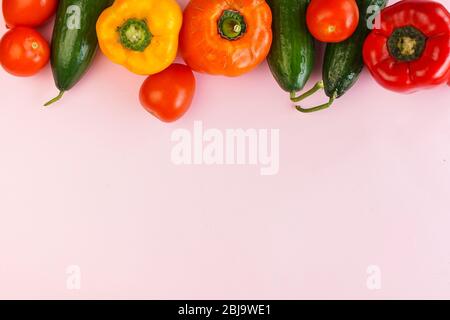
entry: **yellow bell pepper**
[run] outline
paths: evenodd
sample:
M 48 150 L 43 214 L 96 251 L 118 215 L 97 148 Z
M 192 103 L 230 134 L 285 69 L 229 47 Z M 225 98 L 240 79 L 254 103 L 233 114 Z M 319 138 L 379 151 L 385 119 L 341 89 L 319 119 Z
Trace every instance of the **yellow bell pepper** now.
M 113 5 L 105 10 L 98 19 L 96 27 L 100 50 L 112 61 L 125 67 L 136 74 L 145 75 L 155 74 L 164 70 L 175 60 L 178 48 L 178 38 L 182 23 L 182 11 L 176 0 L 116 0 Z

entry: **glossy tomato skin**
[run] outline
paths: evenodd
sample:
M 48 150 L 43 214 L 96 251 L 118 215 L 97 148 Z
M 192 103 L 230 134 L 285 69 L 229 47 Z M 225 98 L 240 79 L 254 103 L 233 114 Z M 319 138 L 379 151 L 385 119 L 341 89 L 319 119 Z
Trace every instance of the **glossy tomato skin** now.
M 194 96 L 196 85 L 195 77 L 192 71 L 188 66 L 180 64 L 173 64 L 165 70 L 157 74 L 151 75 L 144 81 L 140 91 L 140 101 L 144 108 L 163 122 L 174 122 L 183 116 L 190 107 Z
M 11 28 L 16 26 L 33 27 L 39 26 L 46 22 L 56 11 L 58 0 L 3 0 L 2 5 L 3 13 L 7 26 Z
M 332 43 L 342 42 L 350 37 L 355 31 L 358 25 L 359 19 L 359 11 L 358 6 L 355 0 L 312 0 L 307 10 L 307 22 L 308 28 L 312 35 L 318 40 L 323 42 Z
M 16 76 L 31 76 L 37 73 L 48 63 L 50 55 L 50 50 L 49 45 L 45 39 L 36 31 L 30 28 L 22 27 L 17 27 L 7 32 L 2 38 L 0 44 L 0 61 L 3 68 L 8 72 Z

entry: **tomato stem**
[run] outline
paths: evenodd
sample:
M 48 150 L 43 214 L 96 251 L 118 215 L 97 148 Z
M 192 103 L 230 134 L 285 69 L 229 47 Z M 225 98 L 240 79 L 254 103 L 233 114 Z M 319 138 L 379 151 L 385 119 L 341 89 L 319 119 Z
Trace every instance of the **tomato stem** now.
M 60 93 L 56 97 L 44 104 L 45 107 L 49 106 L 54 103 L 60 100 L 63 96 L 65 92 L 66 91 L 60 91 Z

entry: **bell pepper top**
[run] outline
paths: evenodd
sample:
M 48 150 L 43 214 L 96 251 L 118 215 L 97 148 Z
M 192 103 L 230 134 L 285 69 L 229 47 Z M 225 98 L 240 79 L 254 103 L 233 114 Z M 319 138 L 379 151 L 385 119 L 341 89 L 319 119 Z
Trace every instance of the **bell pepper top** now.
M 143 52 L 150 44 L 153 36 L 151 33 L 145 20 L 132 19 L 128 19 L 123 25 L 118 28 L 118 32 L 120 35 L 120 41 L 122 45 L 126 48 L 134 51 L 138 51 Z
M 224 10 L 218 22 L 218 32 L 224 39 L 232 41 L 241 38 L 245 34 L 247 27 L 244 17 L 239 11 L 231 10 Z
M 407 62 L 414 61 L 421 58 L 426 45 L 427 37 L 418 29 L 412 26 L 406 26 L 395 29 L 388 39 L 388 47 L 390 55 L 399 61 L 405 61 Z

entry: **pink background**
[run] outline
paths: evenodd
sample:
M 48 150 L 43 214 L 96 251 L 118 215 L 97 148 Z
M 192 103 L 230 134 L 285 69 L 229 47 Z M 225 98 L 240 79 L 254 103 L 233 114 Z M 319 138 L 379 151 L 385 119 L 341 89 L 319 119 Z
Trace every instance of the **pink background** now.
M 193 107 L 183 119 L 173 125 L 160 123 L 140 107 L 137 97 L 143 78 L 132 74 L 99 54 L 90 72 L 57 106 L 45 110 L 41 105 L 56 94 L 49 66 L 34 78 L 16 78 L 0 71 L 0 298 L 162 298 L 167 299 L 210 298 L 295 299 L 306 298 L 450 298 L 450 89 L 442 87 L 408 96 L 385 91 L 365 72 L 356 86 L 330 110 L 311 115 L 302 115 L 292 108 L 285 93 L 277 86 L 265 64 L 253 72 L 237 79 L 197 75 L 198 89 Z M 174 166 L 170 160 L 171 134 L 177 127 L 192 130 L 194 120 L 201 120 L 206 128 L 231 129 L 235 128 L 280 129 L 280 172 L 274 176 L 261 176 L 256 166 Z M 67 290 L 66 285 L 66 267 L 77 264 L 81 269 L 81 290 Z M 381 267 L 381 290 L 369 290 L 366 285 L 368 265 Z M 320 64 L 309 85 L 320 79 Z M 49 24 L 43 31 L 48 38 L 52 28 Z M 311 99 L 311 104 L 323 101 L 324 96 Z M 449 8 L 450 1 L 441 0 Z

